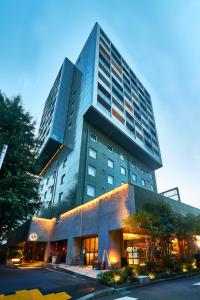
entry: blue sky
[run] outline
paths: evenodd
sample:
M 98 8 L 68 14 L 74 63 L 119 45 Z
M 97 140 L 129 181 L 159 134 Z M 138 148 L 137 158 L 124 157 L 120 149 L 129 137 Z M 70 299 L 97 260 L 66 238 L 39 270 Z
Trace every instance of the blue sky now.
M 30 111 L 38 123 L 42 113 L 43 105 L 65 55 L 74 63 L 95 22 L 98 21 L 118 49 L 151 93 L 153 102 L 164 167 L 156 172 L 159 192 L 179 185 L 182 201 L 200 208 L 200 66 L 200 1 L 196 0 L 101 0 L 16 0 L 0 0 L 0 89 L 9 96 L 21 94 L 26 108 Z

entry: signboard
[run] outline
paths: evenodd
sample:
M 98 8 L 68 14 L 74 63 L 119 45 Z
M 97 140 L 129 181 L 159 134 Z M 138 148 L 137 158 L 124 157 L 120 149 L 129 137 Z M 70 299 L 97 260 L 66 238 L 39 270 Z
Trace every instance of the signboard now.
M 29 236 L 29 240 L 31 241 L 35 241 L 39 238 L 38 237 L 37 233 L 31 233 Z

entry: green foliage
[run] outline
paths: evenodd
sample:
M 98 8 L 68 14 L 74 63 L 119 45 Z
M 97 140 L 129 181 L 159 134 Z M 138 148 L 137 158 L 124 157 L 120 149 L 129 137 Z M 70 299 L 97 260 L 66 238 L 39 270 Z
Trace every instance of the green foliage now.
M 133 270 L 132 268 L 128 266 L 121 269 L 109 270 L 104 272 L 100 272 L 97 276 L 97 280 L 105 285 L 114 286 L 118 284 L 122 284 L 131 278 L 134 278 Z
M 24 222 L 40 208 L 40 200 L 38 194 L 39 177 L 34 174 L 37 174 L 39 165 L 36 156 L 37 141 L 35 138 L 35 125 L 29 113 L 24 110 L 20 97 L 18 96 L 9 99 L 0 92 L 0 152 L 4 143 L 7 144 L 8 148 L 0 173 L 0 239 L 6 239 L 9 231 L 14 230 Z
M 132 229 L 137 230 L 137 233 L 141 233 L 145 231 L 151 232 L 155 230 L 155 225 L 157 221 L 158 221 L 156 216 L 155 216 L 149 212 L 144 210 L 143 210 L 133 214 L 129 215 L 124 221 L 124 226 Z
M 153 260 L 147 260 L 146 265 L 147 272 L 156 272 L 157 266 L 156 262 Z
M 127 278 L 133 276 L 133 268 L 129 266 L 127 266 L 121 269 L 121 275 L 125 278 Z

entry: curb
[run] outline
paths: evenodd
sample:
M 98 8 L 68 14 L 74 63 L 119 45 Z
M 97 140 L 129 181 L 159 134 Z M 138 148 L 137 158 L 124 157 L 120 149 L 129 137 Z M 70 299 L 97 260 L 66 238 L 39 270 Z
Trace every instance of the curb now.
M 176 280 L 179 279 L 191 277 L 200 275 L 200 270 L 196 272 L 188 273 L 170 277 L 168 278 L 164 278 L 153 280 L 149 282 L 142 284 L 135 282 L 134 283 L 127 286 L 123 286 L 118 288 L 110 287 L 105 287 L 104 289 L 97 291 L 96 291 L 76 299 L 79 300 L 84 300 L 95 299 L 99 297 L 108 296 L 122 292 L 125 292 L 131 290 L 135 288 L 139 288 L 155 284 L 158 284 L 163 282 Z M 79 274 L 73 271 L 62 268 L 52 264 L 45 264 L 44 267 L 48 269 L 48 268 L 54 270 L 58 270 L 64 273 L 66 273 L 79 277 L 91 280 L 97 282 L 97 279 L 89 277 L 89 276 L 81 274 Z
M 109 287 L 103 290 L 97 291 L 98 292 L 93 292 L 89 294 L 79 298 L 76 300 L 83 300 L 96 299 L 97 297 L 108 296 L 131 290 L 135 288 L 139 288 L 155 284 L 157 284 L 168 281 L 172 281 L 178 279 L 186 278 L 200 275 L 200 272 L 194 272 L 196 273 L 191 273 L 183 274 L 176 276 L 168 278 L 156 279 L 158 280 L 151 281 L 148 283 L 141 284 L 137 283 L 135 283 L 126 287 L 113 288 L 109 288 Z

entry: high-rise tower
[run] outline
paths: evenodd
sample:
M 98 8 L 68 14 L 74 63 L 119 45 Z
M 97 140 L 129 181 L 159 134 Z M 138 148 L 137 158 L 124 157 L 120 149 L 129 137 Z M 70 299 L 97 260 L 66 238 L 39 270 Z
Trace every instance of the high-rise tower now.
M 40 189 L 41 197 L 44 199 L 46 210 L 56 207 L 58 213 L 66 210 L 68 206 L 77 206 L 111 190 L 126 182 L 130 182 L 156 192 L 157 191 L 155 175 L 154 171 L 162 166 L 160 151 L 153 110 L 151 96 L 108 37 L 97 23 L 96 23 L 75 64 L 65 58 L 54 84 L 46 101 L 39 131 L 39 138 L 41 142 L 40 153 L 43 164 L 43 168 L 40 174 L 42 178 Z

